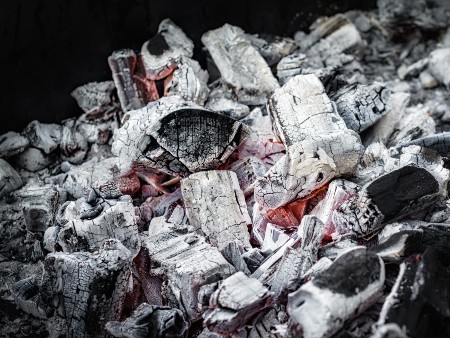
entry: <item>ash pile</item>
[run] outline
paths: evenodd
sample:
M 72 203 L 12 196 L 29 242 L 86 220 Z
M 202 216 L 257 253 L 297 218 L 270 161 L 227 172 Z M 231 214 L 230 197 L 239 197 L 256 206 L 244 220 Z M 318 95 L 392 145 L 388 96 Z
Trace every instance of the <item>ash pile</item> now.
M 194 337 L 205 338 L 308 337 L 450 337 L 450 210 L 448 197 L 450 144 L 450 36 L 448 7 L 431 6 L 425 1 L 378 1 L 378 12 L 353 11 L 316 20 L 307 32 L 298 31 L 293 37 L 264 37 L 244 32 L 241 28 L 228 24 L 205 33 L 201 39 L 208 59 L 206 71 L 193 58 L 194 43 L 169 18 L 161 22 L 158 33 L 137 50 L 114 51 L 108 60 L 113 81 L 88 83 L 71 92 L 84 113 L 58 124 L 30 123 L 21 133 L 9 132 L 0 136 L 1 219 L 0 270 L 1 337 Z

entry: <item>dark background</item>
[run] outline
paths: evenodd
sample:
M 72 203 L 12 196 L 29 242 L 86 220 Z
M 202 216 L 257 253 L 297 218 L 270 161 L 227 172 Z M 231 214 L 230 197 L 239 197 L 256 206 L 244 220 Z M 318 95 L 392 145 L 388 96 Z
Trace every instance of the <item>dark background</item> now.
M 140 49 L 142 43 L 154 34 L 160 21 L 169 16 L 196 44 L 196 57 L 202 59 L 200 37 L 205 31 L 218 27 L 227 22 L 241 27 L 249 33 L 268 33 L 292 36 L 295 31 L 307 28 L 316 17 L 356 8 L 364 9 L 375 8 L 376 0 L 360 1 L 356 0 L 328 1 L 299 0 L 295 1 L 239 0 L 218 1 L 210 0 L 183 1 L 155 0 L 16 0 L 12 1 L 0 0 L 0 72 L 1 76 L 0 107 L 3 120 L 0 124 L 0 133 L 10 130 L 20 131 L 30 121 L 36 119 L 42 122 L 59 122 L 65 118 L 81 113 L 69 93 L 77 86 L 93 81 L 101 81 L 111 79 L 107 58 L 115 49 L 126 48 Z

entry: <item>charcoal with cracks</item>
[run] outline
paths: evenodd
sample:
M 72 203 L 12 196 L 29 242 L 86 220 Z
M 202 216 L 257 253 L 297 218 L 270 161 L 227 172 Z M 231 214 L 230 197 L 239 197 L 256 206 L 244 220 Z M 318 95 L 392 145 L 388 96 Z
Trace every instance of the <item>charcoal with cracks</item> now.
M 183 314 L 180 310 L 171 308 L 166 306 L 154 305 L 143 303 L 123 322 L 111 321 L 106 324 L 106 329 L 113 337 L 130 338 L 144 338 L 148 337 L 163 338 L 168 338 L 187 337 L 188 325 L 184 319 Z
M 186 227 L 179 227 L 173 226 L 162 232 L 141 236 L 142 248 L 142 254 L 149 259 L 150 265 L 142 267 L 143 273 L 143 278 L 147 278 L 150 282 L 144 291 L 149 302 L 154 302 L 155 297 L 160 297 L 159 302 L 163 300 L 165 304 L 183 311 L 189 321 L 194 322 L 200 319 L 203 311 L 198 307 L 198 292 L 202 286 L 224 279 L 233 274 L 235 270 L 216 248 L 207 243 L 204 237 L 188 230 Z
M 140 110 L 129 112 L 124 118 L 126 122 L 122 127 L 116 130 L 113 138 L 112 151 L 118 158 L 119 166 L 122 171 L 134 170 L 139 171 L 144 171 L 148 168 L 162 171 L 171 174 L 184 176 L 195 171 L 211 169 L 223 163 L 242 141 L 248 133 L 248 128 L 239 122 L 206 109 L 192 102 L 186 101 L 177 96 L 164 97 Z
M 61 154 L 62 159 L 67 161 L 73 164 L 80 164 L 84 159 L 88 151 L 88 143 L 86 139 L 78 129 L 78 127 L 76 119 L 69 119 L 64 123 L 62 131 L 60 144 Z
M 22 135 L 18 133 L 11 131 L 0 135 L 0 158 L 7 158 L 20 153 L 24 151 L 28 147 L 30 143 L 29 139 Z
M 210 305 L 211 309 L 207 310 L 204 315 L 204 324 L 210 331 L 224 335 L 229 335 L 234 333 L 256 314 L 272 304 L 273 300 L 273 294 L 256 279 L 247 276 L 242 272 L 237 272 L 223 281 L 218 288 L 210 298 Z
M 243 192 L 240 188 L 237 176 L 233 171 L 206 171 L 193 174 L 182 180 L 181 187 L 187 215 L 190 223 L 197 231 L 203 232 L 212 245 L 216 246 L 221 252 L 229 242 L 237 241 L 244 248 L 250 249 L 250 237 L 248 231 L 248 226 L 251 222 L 247 209 Z
M 288 333 L 285 337 L 295 337 L 301 335 L 306 338 L 321 337 L 330 337 L 343 327 L 344 323 L 365 310 L 373 304 L 381 295 L 385 278 L 385 269 L 383 261 L 376 254 L 369 251 L 365 248 L 357 248 L 341 255 L 326 270 L 319 274 L 315 278 L 301 286 L 299 290 L 289 295 L 287 311 L 290 316 L 288 323 Z
M 277 64 L 282 58 L 287 56 L 291 54 L 297 47 L 294 40 L 290 38 L 276 36 L 274 37 L 265 37 L 265 36 L 246 34 L 247 38 L 251 41 L 252 45 L 256 47 L 258 51 L 261 55 L 267 62 L 268 66 L 272 66 Z
M 67 335 L 71 337 L 97 337 L 107 336 L 104 327 L 107 321 L 118 320 L 121 316 L 124 298 L 128 290 L 132 254 L 118 240 L 110 239 L 103 244 L 99 250 L 93 253 L 78 252 L 74 253 L 64 253 L 58 252 L 48 254 L 45 259 L 40 294 L 43 301 L 49 308 L 53 308 L 57 316 L 65 319 L 67 327 Z
M 250 109 L 248 106 L 224 97 L 210 97 L 207 102 L 205 107 L 214 111 L 222 113 L 234 119 L 239 120 L 243 119 L 250 114 Z
M 3 197 L 16 190 L 20 188 L 24 184 L 20 176 L 14 168 L 7 162 L 1 158 L 0 159 L 0 197 Z
M 113 95 L 113 93 L 115 86 L 113 81 L 106 81 L 102 82 L 91 82 L 84 85 L 76 88 L 72 91 L 71 95 L 76 101 L 80 108 L 90 117 L 95 117 L 100 116 L 115 106 Z
M 375 83 L 371 85 L 353 85 L 342 88 L 332 95 L 331 94 L 331 99 L 336 103 L 336 107 L 339 114 L 343 119 L 347 126 L 349 128 L 359 133 L 365 130 L 374 124 L 385 115 L 389 113 L 390 107 L 390 90 L 386 88 L 386 86 L 380 83 Z
M 210 54 L 220 72 L 223 81 L 240 103 L 252 105 L 265 104 L 266 99 L 271 93 L 275 89 L 279 87 L 278 83 L 266 62 L 242 29 L 226 23 L 225 25 L 215 30 L 209 31 L 202 36 L 202 41 Z M 243 57 L 247 62 L 242 62 Z
M 42 150 L 45 154 L 49 154 L 58 148 L 61 141 L 62 135 L 62 127 L 57 124 L 48 124 L 40 123 L 37 121 L 31 121 L 24 130 L 23 133 L 30 141 L 30 145 L 31 145 L 35 148 Z

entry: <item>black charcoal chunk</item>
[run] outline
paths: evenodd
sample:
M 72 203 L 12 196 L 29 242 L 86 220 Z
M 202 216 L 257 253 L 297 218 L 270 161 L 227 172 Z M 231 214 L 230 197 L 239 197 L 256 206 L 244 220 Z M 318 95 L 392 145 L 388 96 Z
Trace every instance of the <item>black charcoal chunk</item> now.
M 23 184 L 22 180 L 20 176 L 9 163 L 4 160 L 0 157 L 0 198 L 5 196 L 14 191 L 20 188 Z
M 405 258 L 412 254 L 420 252 L 422 245 L 423 231 L 419 230 L 404 230 L 396 233 L 390 236 L 387 240 L 380 244 L 376 246 L 371 248 L 370 250 L 376 253 L 387 263 L 399 263 Z

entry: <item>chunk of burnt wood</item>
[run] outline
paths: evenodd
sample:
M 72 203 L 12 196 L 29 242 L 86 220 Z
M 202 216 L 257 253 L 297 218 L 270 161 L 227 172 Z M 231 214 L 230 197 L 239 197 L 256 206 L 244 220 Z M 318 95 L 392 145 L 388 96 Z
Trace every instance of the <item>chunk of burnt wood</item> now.
M 337 258 L 329 268 L 318 275 L 312 280 L 301 286 L 299 290 L 289 295 L 287 311 L 290 316 L 288 323 L 288 337 L 294 337 L 302 335 L 306 338 L 321 337 L 330 337 L 342 327 L 346 321 L 361 313 L 375 302 L 381 294 L 385 278 L 385 270 L 383 261 L 375 254 L 364 248 L 359 248 L 350 251 Z
M 0 158 L 6 158 L 18 154 L 24 151 L 28 146 L 30 142 L 27 138 L 23 136 L 18 133 L 10 131 L 4 134 L 0 135 Z
M 226 24 L 220 28 L 208 32 L 203 35 L 201 39 L 211 55 L 215 64 L 219 70 L 223 80 L 241 103 L 253 105 L 258 104 L 264 104 L 268 95 L 275 89 L 279 87 L 278 83 L 267 64 L 261 55 L 246 36 L 244 31 L 238 27 Z
M 112 151 L 118 158 L 120 168 L 124 171 L 132 169 L 136 171 L 143 171 L 147 168 L 159 170 L 170 174 L 185 175 L 196 171 L 215 168 L 226 160 L 249 132 L 248 128 L 239 122 L 201 107 L 193 102 L 185 101 L 181 98 L 176 96 L 164 97 L 140 110 L 134 111 L 125 116 L 126 123 L 114 133 Z
M 13 284 L 10 289 L 11 295 L 12 295 L 17 306 L 25 312 L 30 314 L 38 318 L 45 319 L 48 317 L 46 312 L 47 306 L 41 301 L 39 292 L 40 290 L 40 285 L 41 281 L 39 277 L 35 275 L 26 278 L 21 280 Z
M 290 38 L 275 36 L 276 37 L 266 36 L 263 37 L 257 34 L 254 35 L 250 34 L 246 34 L 246 36 L 257 50 L 266 61 L 268 66 L 272 66 L 276 64 L 284 57 L 291 54 L 296 48 L 294 40 Z
M 225 114 L 225 115 L 237 120 L 240 120 L 246 117 L 250 114 L 250 108 L 246 105 L 224 97 L 212 97 L 214 98 L 209 98 L 206 104 L 206 108 L 211 109 L 211 110 Z
M 430 135 L 413 140 L 394 148 L 398 151 L 402 148 L 412 145 L 417 145 L 421 147 L 435 150 L 440 155 L 446 157 L 450 157 L 450 132 L 444 132 Z
M 180 310 L 171 308 L 166 306 L 143 304 L 136 308 L 132 315 L 122 322 L 113 321 L 106 323 L 106 330 L 115 337 L 130 338 L 144 338 L 148 337 L 165 338 L 186 337 L 188 330 L 188 323 L 183 319 L 183 314 Z
M 88 143 L 86 139 L 77 129 L 77 124 L 75 119 L 72 119 L 65 122 L 63 126 L 60 144 L 61 154 L 62 159 L 74 164 L 78 164 L 83 161 L 88 151 Z
M 41 123 L 35 120 L 35 121 L 30 122 L 24 130 L 23 134 L 29 139 L 32 146 L 41 150 L 46 154 L 49 154 L 58 148 L 61 141 L 62 133 L 62 126 L 57 124 L 47 124 Z
M 14 191 L 20 188 L 23 184 L 22 180 L 20 176 L 12 166 L 7 162 L 1 158 L 0 159 L 0 198 L 5 196 Z
M 96 253 L 51 253 L 46 256 L 44 264 L 44 273 L 42 279 L 41 296 L 47 305 L 56 310 L 56 314 L 65 319 L 68 326 L 67 335 L 71 337 L 97 337 L 106 335 L 104 327 L 107 321 L 120 319 L 125 295 L 130 275 L 131 253 L 117 240 L 112 239 L 106 241 Z
M 242 272 L 238 272 L 223 281 L 211 297 L 210 302 L 211 309 L 207 310 L 204 315 L 204 325 L 211 331 L 224 335 L 231 334 L 241 327 L 256 314 L 272 304 L 273 300 L 273 293 L 266 288 L 256 279 L 247 276 Z
M 300 231 L 301 243 L 298 249 L 290 247 L 285 251 L 274 275 L 270 290 L 274 292 L 278 301 L 284 302 L 285 298 L 287 294 L 297 290 L 300 286 L 302 280 L 306 273 L 313 265 L 317 260 L 317 255 L 320 244 L 322 240 L 325 228 L 323 223 L 316 216 L 304 216 L 299 227 Z
M 359 237 L 366 238 L 370 238 L 379 230 L 385 222 L 394 221 L 411 213 L 425 208 L 434 202 L 439 197 L 440 187 L 438 180 L 426 169 L 408 165 L 382 176 L 365 185 L 361 191 L 342 204 L 338 209 L 334 211 L 333 217 L 339 232 L 344 232 L 348 231 Z
M 204 237 L 189 231 L 185 228 L 170 228 L 166 231 L 141 237 L 143 250 L 150 262 L 150 275 L 156 277 L 164 283 L 159 286 L 159 293 L 162 297 L 165 304 L 182 310 L 191 322 L 199 320 L 203 311 L 198 306 L 198 291 L 204 285 L 216 282 L 228 277 L 235 272 L 234 267 L 230 265 L 217 249 L 206 242 Z
M 248 227 L 251 223 L 243 193 L 239 186 L 236 174 L 230 171 L 206 171 L 190 175 L 189 177 L 182 180 L 181 187 L 187 214 L 190 224 L 198 231 L 202 231 L 213 245 L 218 247 L 221 252 L 230 242 L 236 241 L 244 248 L 250 248 Z
M 235 267 L 236 271 L 241 271 L 245 273 L 246 275 L 250 275 L 251 273 L 247 266 L 246 262 L 242 256 L 244 252 L 244 248 L 243 248 L 239 245 L 239 241 L 235 240 L 235 241 L 228 243 L 228 245 L 224 248 L 223 248 L 221 252 L 224 257 L 229 263 Z
M 337 111 L 346 123 L 347 127 L 359 133 L 367 129 L 388 113 L 390 109 L 390 90 L 385 87 L 382 83 L 375 83 L 371 85 L 353 85 L 342 88 L 332 95 L 331 98 L 336 103 Z
M 235 172 L 241 189 L 246 197 L 247 196 L 253 193 L 255 183 L 257 178 L 263 176 L 266 171 L 266 165 L 259 158 L 255 157 L 247 157 L 236 161 L 230 166 L 229 170 Z
M 357 242 L 351 238 L 346 238 L 344 237 L 323 246 L 318 250 L 318 256 L 322 258 L 327 258 L 331 260 L 335 260 L 338 256 L 352 248 L 359 246 Z
M 382 243 L 369 249 L 376 253 L 387 263 L 399 263 L 405 258 L 415 253 L 420 253 L 422 246 L 423 231 L 419 229 L 417 230 L 406 230 L 395 233 Z
M 84 112 L 90 116 L 97 116 L 105 112 L 111 106 L 113 98 L 112 97 L 115 86 L 113 81 L 105 81 L 103 82 L 91 82 L 84 85 L 76 88 L 71 92 L 71 96 L 75 99 L 78 105 Z
M 450 75 L 448 74 L 448 70 L 450 66 L 449 57 L 450 59 L 450 48 L 442 48 L 434 51 L 430 54 L 429 65 L 429 69 L 431 73 L 440 83 L 444 85 L 448 88 L 450 87 Z

